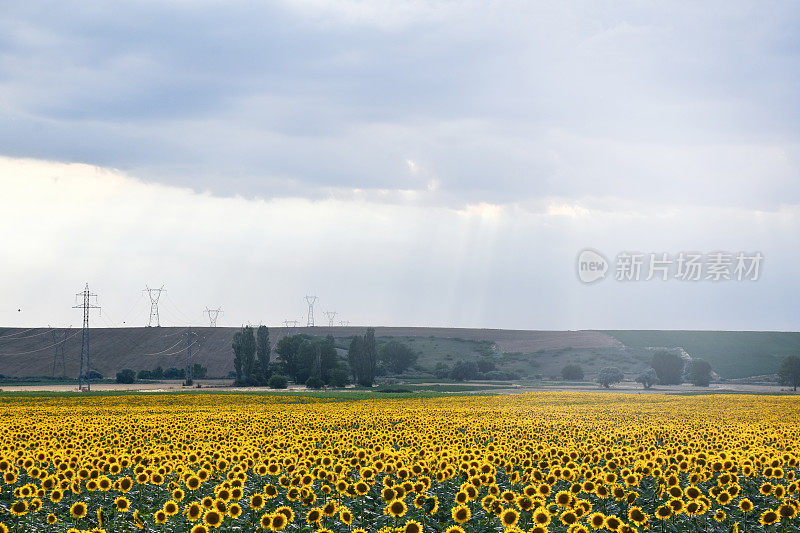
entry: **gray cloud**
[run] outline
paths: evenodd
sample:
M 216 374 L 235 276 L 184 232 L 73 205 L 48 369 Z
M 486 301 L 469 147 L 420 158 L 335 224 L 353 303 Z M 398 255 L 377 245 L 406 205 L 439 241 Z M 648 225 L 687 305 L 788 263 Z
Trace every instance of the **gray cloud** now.
M 122 169 L 145 179 L 210 191 L 218 195 L 327 197 L 356 189 L 378 191 L 418 190 L 418 201 L 456 206 L 481 201 L 500 203 L 554 196 L 577 198 L 609 196 L 634 200 L 773 209 L 800 201 L 798 122 L 800 118 L 800 57 L 795 32 L 800 14 L 793 3 L 781 1 L 767 10 L 757 3 L 677 4 L 658 6 L 621 2 L 610 8 L 590 2 L 536 3 L 508 1 L 487 7 L 478 3 L 301 3 L 258 5 L 243 2 L 107 3 L 24 2 L 8 6 L 0 16 L 0 154 L 82 162 Z

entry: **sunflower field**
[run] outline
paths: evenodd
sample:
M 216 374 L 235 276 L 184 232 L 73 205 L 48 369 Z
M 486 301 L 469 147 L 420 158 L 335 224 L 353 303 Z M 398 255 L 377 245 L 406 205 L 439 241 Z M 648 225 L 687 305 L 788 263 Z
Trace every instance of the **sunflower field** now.
M 0 397 L 0 532 L 182 532 L 235 531 L 448 533 L 638 531 L 670 532 L 799 531 L 800 403 L 796 397 L 727 395 L 681 396 L 543 392 L 516 395 L 346 401 L 329 401 L 297 396 L 187 394 L 102 397 L 22 398 Z

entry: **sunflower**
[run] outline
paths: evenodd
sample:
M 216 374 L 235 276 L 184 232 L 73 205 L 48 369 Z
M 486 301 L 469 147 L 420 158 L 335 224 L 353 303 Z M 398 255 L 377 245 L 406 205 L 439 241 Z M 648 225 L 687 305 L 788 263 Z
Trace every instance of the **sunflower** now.
M 608 515 L 605 520 L 605 527 L 612 531 L 618 531 L 621 526 L 623 525 L 621 520 L 617 517 L 613 515 Z
M 318 506 L 314 508 L 310 509 L 306 515 L 306 520 L 308 524 L 315 525 L 319 523 L 322 517 L 322 510 Z
M 268 513 L 267 513 L 263 515 L 262 516 L 260 520 L 260 525 L 262 529 L 271 529 L 272 521 L 272 515 Z
M 562 490 L 557 493 L 555 497 L 555 503 L 559 506 L 565 508 L 569 506 L 572 496 L 570 492 Z
M 727 516 L 724 510 L 720 509 L 714 513 L 713 517 L 715 521 L 719 522 L 723 522 L 727 517 Z
M 81 501 L 77 501 L 70 508 L 70 513 L 73 518 L 80 519 L 86 516 L 87 512 L 88 512 L 88 508 L 87 504 Z
M 751 500 L 747 498 L 743 498 L 739 503 L 739 508 L 743 513 L 747 513 L 753 510 L 753 504 Z
M 164 511 L 163 509 L 159 510 L 154 513 L 154 520 L 156 524 L 162 525 L 166 523 L 168 518 L 168 516 Z
M 201 524 L 197 524 L 190 529 L 190 533 L 209 533 L 208 529 L 205 525 Z
M 551 515 L 546 508 L 542 507 L 538 507 L 533 513 L 533 523 L 537 526 L 545 527 L 548 526 L 551 520 Z
M 60 502 L 63 497 L 63 492 L 59 489 L 55 489 L 50 493 L 50 497 L 51 502 L 56 503 Z
M 404 525 L 402 529 L 402 533 L 422 533 L 422 525 L 418 522 L 414 520 L 408 520 Z
M 186 486 L 188 489 L 193 491 L 198 489 L 202 483 L 200 478 L 194 475 L 189 477 L 186 481 Z
M 283 530 L 289 522 L 286 516 L 283 513 L 277 512 L 272 515 L 272 522 L 269 528 L 273 531 Z
M 51 513 L 47 515 L 46 519 L 47 523 L 51 525 L 56 523 L 57 521 L 58 520 L 56 515 L 52 513 Z
M 656 517 L 661 520 L 665 520 L 671 517 L 673 513 L 673 509 L 669 504 L 665 504 L 658 507 L 655 512 Z
M 781 520 L 788 519 L 792 519 L 796 517 L 798 513 L 798 509 L 788 503 L 784 503 L 779 507 L 778 512 Z
M 130 502 L 127 498 L 123 497 L 119 497 L 114 500 L 114 504 L 117 511 L 122 512 L 126 512 L 130 510 Z
M 761 525 L 770 525 L 776 523 L 780 518 L 779 514 L 776 511 L 767 509 L 769 510 L 764 511 L 760 516 L 759 521 Z
M 242 513 L 242 508 L 238 503 L 234 502 L 228 508 L 228 515 L 232 518 L 238 518 Z
M 184 512 L 188 520 L 194 522 L 198 520 L 202 517 L 203 512 L 203 508 L 200 503 L 196 502 L 192 502 L 185 508 Z
M 519 513 L 515 509 L 509 508 L 501 512 L 500 518 L 502 523 L 504 527 L 508 528 L 508 527 L 516 525 L 519 519 Z
M 393 500 L 386 505 L 385 509 L 385 513 L 393 517 L 399 517 L 404 515 L 407 511 L 407 507 L 404 501 L 400 500 Z
M 564 525 L 570 526 L 578 522 L 578 517 L 576 513 L 572 510 L 568 510 L 561 514 L 560 520 Z
M 466 533 L 464 529 L 462 527 L 455 525 L 451 526 L 449 526 L 445 531 L 445 533 Z
M 12 515 L 17 516 L 22 516 L 28 512 L 28 503 L 24 500 L 17 500 L 9 507 L 9 511 Z
M 203 515 L 203 523 L 207 526 L 213 528 L 218 527 L 221 523 L 224 517 L 224 515 L 215 509 L 208 509 Z
M 176 515 L 179 511 L 179 505 L 174 500 L 169 500 L 163 505 L 162 509 L 168 516 L 172 516 Z
M 591 514 L 588 518 L 588 523 L 593 529 L 597 530 L 603 528 L 605 524 L 605 515 L 599 512 L 596 512 Z
M 454 521 L 460 524 L 467 522 L 471 517 L 471 512 L 468 506 L 462 505 L 451 508 L 451 515 Z
M 351 525 L 353 520 L 353 516 L 350 510 L 345 507 L 342 507 L 339 512 L 339 517 L 342 522 L 347 525 Z

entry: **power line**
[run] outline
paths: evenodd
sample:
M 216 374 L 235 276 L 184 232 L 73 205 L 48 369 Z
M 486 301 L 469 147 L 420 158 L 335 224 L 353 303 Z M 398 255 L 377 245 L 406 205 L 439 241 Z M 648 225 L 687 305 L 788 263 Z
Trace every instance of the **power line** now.
M 146 287 L 142 292 L 147 292 L 150 300 L 151 306 L 148 323 L 148 327 L 152 327 L 154 320 L 156 327 L 160 327 L 158 304 L 162 292 L 166 292 L 162 285 L 159 289 L 151 289 L 147 284 Z
M 28 329 L 0 336 L 0 339 L 7 337 L 9 337 L 22 334 L 33 330 L 37 328 L 28 328 Z
M 90 381 L 87 376 L 90 371 L 89 316 L 90 309 L 100 309 L 100 306 L 96 305 L 97 299 L 97 294 L 90 293 L 87 282 L 84 291 L 76 294 L 76 299 L 82 296 L 82 304 L 73 306 L 73 308 L 83 308 L 82 346 L 81 349 L 81 361 L 80 366 L 78 390 L 82 390 L 84 381 L 86 382 L 86 390 L 90 392 Z M 95 304 L 90 303 L 92 298 L 94 298 Z
M 0 353 L 0 357 L 9 357 L 22 355 L 26 355 L 50 349 L 54 347 L 59 343 L 64 342 L 76 336 L 80 332 L 77 331 L 62 341 L 58 341 L 58 343 L 53 344 L 29 351 L 12 353 Z

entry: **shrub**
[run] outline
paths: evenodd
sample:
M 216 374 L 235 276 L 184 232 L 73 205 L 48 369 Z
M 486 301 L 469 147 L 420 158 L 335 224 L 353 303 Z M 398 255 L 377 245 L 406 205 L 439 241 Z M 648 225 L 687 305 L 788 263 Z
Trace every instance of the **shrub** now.
M 483 379 L 491 381 L 500 381 L 516 379 L 518 377 L 506 372 L 496 370 L 488 372 L 483 375 Z
M 305 384 L 307 388 L 316 389 L 321 389 L 324 385 L 322 379 L 316 376 L 311 376 L 306 380 Z
M 448 365 L 442 362 L 438 362 L 435 367 L 434 374 L 437 379 L 445 379 L 449 378 L 450 374 L 450 369 Z
M 478 367 L 476 361 L 458 361 L 450 372 L 450 376 L 453 380 L 460 381 L 464 381 L 474 379 L 478 376 Z
M 86 378 L 89 380 L 102 380 L 104 376 L 95 370 L 91 370 L 86 374 Z
M 680 356 L 674 353 L 661 350 L 654 353 L 651 364 L 657 375 L 659 382 L 664 385 L 680 384 L 682 381 L 682 377 L 684 366 L 684 361 Z
M 288 385 L 288 380 L 286 376 L 279 374 L 275 374 L 270 377 L 268 383 L 269 387 L 275 389 L 286 389 Z
M 131 384 L 135 382 L 136 378 L 136 374 L 134 370 L 126 368 L 122 370 L 116 374 L 116 382 L 122 384 Z
M 491 358 L 487 357 L 482 357 L 477 361 L 478 368 L 481 373 L 488 373 L 496 370 L 496 364 Z
M 137 379 L 142 380 L 146 380 L 153 379 L 152 376 L 152 372 L 148 370 L 140 370 L 137 375 Z
M 621 382 L 624 378 L 624 375 L 620 369 L 615 367 L 604 367 L 600 372 L 597 377 L 597 382 L 605 388 L 609 388 L 612 384 Z
M 163 379 L 171 380 L 184 379 L 185 377 L 185 369 L 180 369 L 172 367 L 163 372 Z
M 584 372 L 581 366 L 577 364 L 568 364 L 563 367 L 561 371 L 561 375 L 564 380 L 571 381 L 578 381 L 584 379 Z
M 658 378 L 656 373 L 653 368 L 649 368 L 637 376 L 636 382 L 641 383 L 645 389 L 649 389 L 658 382 Z
M 691 383 L 696 386 L 709 386 L 711 379 L 711 366 L 707 361 L 700 359 L 695 359 L 689 362 L 689 367 L 688 378 Z

